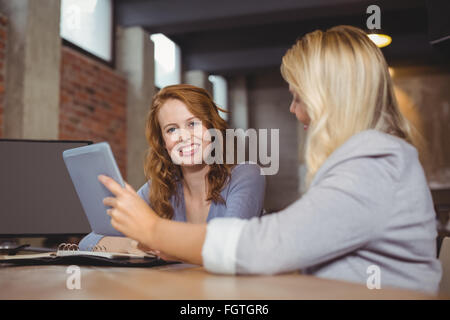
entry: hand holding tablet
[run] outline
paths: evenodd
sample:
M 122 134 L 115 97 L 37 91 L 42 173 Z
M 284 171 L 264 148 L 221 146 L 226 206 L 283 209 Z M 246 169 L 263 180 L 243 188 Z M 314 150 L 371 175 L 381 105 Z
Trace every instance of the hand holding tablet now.
M 123 236 L 123 234 L 113 228 L 110 221 L 111 219 L 105 212 L 110 208 L 103 204 L 103 198 L 114 196 L 98 179 L 98 175 L 104 175 L 113 179 L 121 186 L 125 189 L 125 185 L 108 142 L 102 142 L 86 146 L 67 150 L 63 152 L 63 158 L 80 201 L 90 224 L 92 231 L 98 234 L 109 236 Z

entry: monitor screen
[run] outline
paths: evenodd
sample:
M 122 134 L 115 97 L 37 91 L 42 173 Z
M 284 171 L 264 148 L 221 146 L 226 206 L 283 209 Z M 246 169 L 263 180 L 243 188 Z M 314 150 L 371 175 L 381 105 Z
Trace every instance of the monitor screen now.
M 89 145 L 91 141 L 55 141 L 21 140 L 0 139 L 0 237 L 17 236 L 75 235 L 90 233 L 91 229 L 62 158 L 63 150 Z

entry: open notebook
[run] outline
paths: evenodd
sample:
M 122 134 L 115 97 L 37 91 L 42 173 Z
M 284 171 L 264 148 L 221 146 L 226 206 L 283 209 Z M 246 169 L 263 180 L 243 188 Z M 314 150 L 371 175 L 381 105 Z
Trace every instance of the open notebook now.
M 64 243 L 59 245 L 57 250 L 53 252 L 35 254 L 15 255 L 0 255 L 0 264 L 27 265 L 84 265 L 107 266 L 118 266 L 149 267 L 177 263 L 174 261 L 165 261 L 154 255 L 148 254 L 133 254 L 98 251 L 97 246 L 94 251 L 80 251 L 77 245 L 73 244 L 66 244 Z

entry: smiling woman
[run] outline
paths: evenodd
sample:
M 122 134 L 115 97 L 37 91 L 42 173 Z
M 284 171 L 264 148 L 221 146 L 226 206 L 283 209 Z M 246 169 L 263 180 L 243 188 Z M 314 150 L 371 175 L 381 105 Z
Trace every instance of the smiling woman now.
M 143 207 L 149 207 L 160 217 L 167 220 L 192 223 L 205 223 L 216 217 L 236 217 L 246 219 L 262 215 L 265 185 L 265 179 L 258 164 L 242 164 L 218 163 L 206 164 L 204 160 L 210 150 L 211 140 L 208 132 L 213 128 L 224 135 L 228 125 L 219 115 L 220 108 L 218 108 L 207 91 L 201 88 L 184 84 L 165 87 L 155 95 L 147 118 L 146 135 L 149 147 L 144 166 L 145 175 L 148 181 L 136 192 L 130 187 L 119 191 L 128 194 L 127 199 L 134 198 L 134 203 L 140 207 L 136 211 L 145 211 Z M 103 246 L 109 251 L 136 253 L 136 247 L 130 239 L 121 237 L 111 237 L 91 233 L 80 242 L 80 249 L 88 250 L 96 245 Z M 221 143 L 221 153 L 226 156 L 226 143 Z M 145 226 L 145 219 L 141 218 L 141 227 Z M 151 232 L 144 227 L 143 233 Z M 213 150 L 217 151 L 217 142 Z M 115 206 L 116 202 L 107 205 Z M 112 209 L 107 213 L 113 214 Z

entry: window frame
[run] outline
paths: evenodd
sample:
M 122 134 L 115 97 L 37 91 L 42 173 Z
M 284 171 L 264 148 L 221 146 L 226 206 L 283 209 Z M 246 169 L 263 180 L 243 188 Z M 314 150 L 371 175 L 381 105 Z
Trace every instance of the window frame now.
M 110 48 L 111 52 L 111 60 L 109 61 L 102 58 L 92 53 L 72 42 L 64 38 L 59 34 L 62 41 L 62 45 L 73 49 L 84 55 L 113 69 L 115 69 L 116 61 L 116 49 L 115 51 L 116 43 L 116 19 L 117 21 L 116 12 L 116 0 L 111 0 L 112 9 L 111 12 L 111 44 Z

